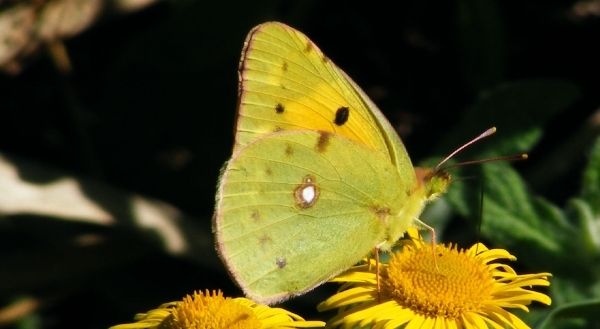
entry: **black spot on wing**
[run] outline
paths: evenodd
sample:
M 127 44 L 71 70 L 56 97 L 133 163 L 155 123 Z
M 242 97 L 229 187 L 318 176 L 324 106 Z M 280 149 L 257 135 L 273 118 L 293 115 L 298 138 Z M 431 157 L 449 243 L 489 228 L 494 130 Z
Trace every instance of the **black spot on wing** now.
M 275 108 L 276 113 L 278 114 L 282 114 L 285 110 L 284 106 L 280 103 L 278 103 Z
M 348 121 L 349 117 L 349 108 L 347 107 L 339 107 L 341 108 L 337 109 L 335 117 L 334 122 L 337 126 L 341 126 L 343 125 Z
M 277 257 L 276 260 L 276 265 L 277 265 L 279 269 L 283 269 L 287 264 L 287 263 L 286 259 L 281 257 Z

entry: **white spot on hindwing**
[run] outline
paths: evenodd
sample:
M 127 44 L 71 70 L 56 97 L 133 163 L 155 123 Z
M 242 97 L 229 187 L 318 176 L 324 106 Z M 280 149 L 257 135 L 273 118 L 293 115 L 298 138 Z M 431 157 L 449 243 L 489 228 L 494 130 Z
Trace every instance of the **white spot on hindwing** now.
M 305 203 L 312 203 L 315 197 L 315 187 L 311 185 L 307 186 L 302 190 L 302 198 Z
M 317 187 L 315 180 L 312 176 L 308 175 L 304 177 L 304 178 L 302 183 L 295 188 L 294 195 L 297 206 L 298 205 L 302 208 L 306 208 L 310 207 L 317 201 L 319 194 L 319 190 Z

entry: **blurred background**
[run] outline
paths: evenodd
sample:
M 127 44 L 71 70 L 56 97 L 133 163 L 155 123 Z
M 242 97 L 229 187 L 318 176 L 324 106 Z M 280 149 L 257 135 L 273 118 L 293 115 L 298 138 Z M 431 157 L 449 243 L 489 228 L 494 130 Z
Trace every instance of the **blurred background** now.
M 452 175 L 484 177 L 459 188 L 423 216 L 438 228 L 444 242 L 456 242 L 463 248 L 477 241 L 508 249 L 519 258 L 518 270 L 556 273 L 552 293 L 554 308 L 573 303 L 600 299 L 600 245 L 596 233 L 600 231 L 600 161 L 592 145 L 600 132 L 600 0 L 500 1 L 489 0 L 364 2 L 357 6 L 341 1 L 57 0 L 0 0 L 0 328 L 103 328 L 132 321 L 133 315 L 179 299 L 195 290 L 221 289 L 229 296 L 240 296 L 240 291 L 232 284 L 214 250 L 211 223 L 218 172 L 231 153 L 237 97 L 237 68 L 244 39 L 252 27 L 266 21 L 279 20 L 305 33 L 375 101 L 400 134 L 415 164 L 443 155 L 493 125 L 499 132 L 456 158 L 463 161 L 481 157 L 529 152 L 530 160 L 490 168 L 517 168 L 513 177 L 466 172 Z M 488 190 L 499 184 L 513 197 L 510 220 L 480 211 L 481 179 Z M 309 319 L 321 318 L 314 305 L 336 286 L 320 289 L 285 305 Z M 555 321 L 569 326 L 598 328 L 598 319 L 584 312 L 578 319 Z M 589 215 L 580 215 L 572 200 L 580 197 Z M 540 309 L 528 324 L 549 311 Z M 559 265 L 579 274 L 560 273 Z M 521 218 L 525 208 L 532 210 L 527 219 Z M 514 223 L 526 223 L 519 234 Z

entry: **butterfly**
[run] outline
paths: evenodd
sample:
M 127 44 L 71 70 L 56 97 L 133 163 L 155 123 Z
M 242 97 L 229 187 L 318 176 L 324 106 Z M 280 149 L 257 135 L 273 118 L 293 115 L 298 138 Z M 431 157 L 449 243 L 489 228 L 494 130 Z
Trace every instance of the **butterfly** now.
M 249 298 L 264 304 L 274 304 L 305 293 L 358 262 L 374 250 L 388 251 L 409 228 L 432 229 L 418 219 L 426 203 L 444 193 L 451 182 L 448 173 L 434 169 L 414 168 L 401 140 L 391 125 L 367 95 L 312 42 L 302 33 L 282 23 L 267 22 L 252 29 L 245 42 L 239 67 L 239 94 L 235 141 L 231 158 L 224 166 L 219 180 L 213 222 L 217 250 L 229 273 Z

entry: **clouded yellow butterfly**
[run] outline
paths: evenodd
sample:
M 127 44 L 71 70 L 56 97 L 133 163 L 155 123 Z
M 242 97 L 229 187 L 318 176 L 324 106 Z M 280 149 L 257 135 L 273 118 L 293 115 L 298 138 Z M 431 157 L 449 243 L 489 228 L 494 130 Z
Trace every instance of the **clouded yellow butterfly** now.
M 270 22 L 255 27 L 246 38 L 239 69 L 239 104 L 233 155 L 223 168 L 218 188 L 213 226 L 218 251 L 230 274 L 249 297 L 259 302 L 271 304 L 305 293 L 353 265 L 375 249 L 389 250 L 408 228 L 429 228 L 418 219 L 426 202 L 445 192 L 451 178 L 445 173 L 429 169 L 414 168 L 398 135 L 377 107 L 355 83 L 323 54 L 305 35 L 282 23 Z

